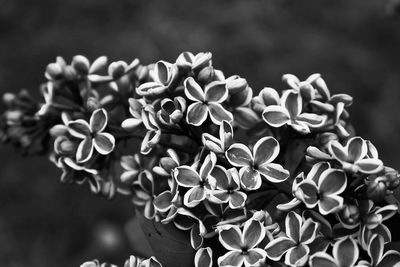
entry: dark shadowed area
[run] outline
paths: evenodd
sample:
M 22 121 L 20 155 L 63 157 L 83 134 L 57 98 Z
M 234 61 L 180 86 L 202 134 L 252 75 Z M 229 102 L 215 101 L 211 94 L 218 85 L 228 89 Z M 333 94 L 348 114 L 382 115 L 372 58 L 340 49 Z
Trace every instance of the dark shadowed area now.
M 212 51 L 214 65 L 229 75 L 238 74 L 246 78 L 256 92 L 266 86 L 282 89 L 281 74 L 292 73 L 304 79 L 315 71 L 322 74 L 332 92 L 351 94 L 355 99 L 350 111 L 357 132 L 377 145 L 382 160 L 390 166 L 400 169 L 397 153 L 400 148 L 400 44 L 400 16 L 390 15 L 389 0 L 343 0 L 219 1 L 206 0 L 193 2 L 173 0 L 166 1 L 52 0 L 0 0 L 0 93 L 27 88 L 37 96 L 38 85 L 45 80 L 43 75 L 46 65 L 60 55 L 68 61 L 76 54 L 84 54 L 90 59 L 106 54 L 111 61 L 122 59 L 128 61 L 136 57 L 146 64 L 162 59 L 172 61 L 183 51 Z M 87 187 L 70 186 L 59 183 L 60 173 L 44 158 L 21 158 L 9 147 L 0 146 L 1 167 L 0 178 L 0 263 L 10 267 L 47 266 L 78 266 L 82 262 L 96 257 L 120 264 L 131 251 L 123 232 L 124 223 L 134 214 L 129 201 L 120 197 L 111 202 L 92 195 Z

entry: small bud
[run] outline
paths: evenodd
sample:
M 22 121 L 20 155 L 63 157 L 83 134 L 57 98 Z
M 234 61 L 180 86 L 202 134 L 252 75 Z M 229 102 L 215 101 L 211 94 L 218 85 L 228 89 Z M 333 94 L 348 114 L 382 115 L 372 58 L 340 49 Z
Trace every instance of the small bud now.
M 114 62 L 109 65 L 108 70 L 109 75 L 113 77 L 113 79 L 117 79 L 124 75 L 125 73 L 125 71 L 128 66 L 126 62 L 122 61 L 116 61 L 118 62 Z
M 89 97 L 87 100 L 86 105 L 87 109 L 92 112 L 97 109 L 100 108 L 100 104 L 98 100 L 97 99 L 93 97 Z
M 66 134 L 68 130 L 67 126 L 59 124 L 60 125 L 56 125 L 52 127 L 49 131 L 50 135 L 54 137 L 62 136 Z
M 345 224 L 350 225 L 355 225 L 359 223 L 360 219 L 360 211 L 358 207 L 356 205 L 352 204 L 345 204 L 343 208 L 340 212 L 339 215 L 341 219 Z
M 247 81 L 245 79 L 241 78 L 236 78 L 232 79 L 228 78 L 226 82 L 226 86 L 230 93 L 233 94 L 240 92 L 246 89 L 248 85 Z
M 15 94 L 9 93 L 5 93 L 3 96 L 3 103 L 7 106 L 12 106 L 16 98 Z
M 382 201 L 386 193 L 387 187 L 385 182 L 383 181 L 384 177 L 379 177 L 371 181 L 367 181 L 366 183 L 367 185 L 366 194 L 368 198 L 374 201 Z
M 63 75 L 63 69 L 60 64 L 55 63 L 51 63 L 47 65 L 45 73 L 46 77 L 47 78 L 52 80 L 55 79 L 60 79 Z
M 205 84 L 210 82 L 211 81 L 212 81 L 214 74 L 214 68 L 212 66 L 208 66 L 208 67 L 203 68 L 199 73 L 197 77 L 198 81 Z
M 73 57 L 71 65 L 76 71 L 78 73 L 82 75 L 87 75 L 89 71 L 90 64 L 89 60 L 85 57 L 81 55 L 78 55 Z

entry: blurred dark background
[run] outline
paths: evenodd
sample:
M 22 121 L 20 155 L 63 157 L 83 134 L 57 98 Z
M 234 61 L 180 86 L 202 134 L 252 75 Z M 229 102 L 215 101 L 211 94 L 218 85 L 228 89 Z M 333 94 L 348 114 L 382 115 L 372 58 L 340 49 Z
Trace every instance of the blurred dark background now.
M 36 93 L 40 83 L 44 81 L 43 73 L 46 65 L 60 55 L 69 61 L 74 54 L 83 54 L 92 59 L 105 54 L 113 61 L 121 59 L 129 61 L 137 57 L 145 64 L 161 59 L 172 61 L 183 51 L 213 51 L 214 65 L 229 75 L 238 74 L 246 78 L 255 91 L 267 85 L 282 90 L 281 74 L 292 73 L 304 79 L 311 73 L 320 72 L 333 93 L 349 93 L 354 96 L 355 102 L 350 110 L 353 122 L 359 134 L 373 141 L 380 151 L 380 157 L 387 165 L 400 168 L 397 154 L 400 149 L 400 56 L 400 17 L 395 13 L 394 1 L 378 0 L 314 0 L 214 1 L 210 0 L 190 1 L 68 0 L 0 0 L 0 92 L 14 91 L 24 87 Z M 87 187 L 70 186 L 59 183 L 60 173 L 44 158 L 21 158 L 9 147 L 1 146 L 0 151 L 0 263 L 9 267 L 50 266 L 78 266 L 82 262 L 96 257 L 112 260 L 120 264 L 130 250 L 122 231 L 124 223 L 133 215 L 133 208 L 124 197 L 110 202 L 90 194 Z

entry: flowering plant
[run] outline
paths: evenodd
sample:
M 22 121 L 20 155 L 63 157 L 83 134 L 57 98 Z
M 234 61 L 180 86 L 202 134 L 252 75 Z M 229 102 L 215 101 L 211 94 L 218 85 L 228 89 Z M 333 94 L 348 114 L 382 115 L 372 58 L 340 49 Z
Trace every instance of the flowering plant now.
M 322 266 L 400 266 L 400 253 L 396 249 L 388 224 L 393 216 L 398 216 L 398 202 L 393 193 L 400 183 L 399 173 L 381 162 L 376 148 L 370 141 L 356 135 L 349 121 L 348 107 L 352 104 L 352 97 L 346 94 L 332 94 L 320 74 L 314 74 L 302 81 L 292 74 L 283 75 L 284 89 L 281 93 L 267 86 L 255 95 L 245 79 L 235 75 L 228 77 L 213 66 L 211 53 L 192 54 L 185 51 L 172 63 L 164 61 L 142 66 L 136 58 L 131 64 L 119 60 L 108 65 L 106 56 L 91 62 L 83 56 L 75 56 L 69 64 L 60 57 L 46 68 L 45 76 L 47 80 L 40 88 L 45 102 L 35 102 L 26 89 L 18 94 L 7 93 L 2 97 L 6 109 L 0 119 L 0 137 L 3 142 L 9 142 L 25 155 L 44 154 L 62 171 L 61 182 L 87 184 L 92 192 L 111 199 L 117 194 L 130 196 L 154 254 L 145 259 L 132 256 L 125 262 L 124 267 L 151 266 Z M 115 266 L 94 260 L 83 263 L 82 267 Z M 175 250 L 169 245 L 176 243 L 179 248 Z

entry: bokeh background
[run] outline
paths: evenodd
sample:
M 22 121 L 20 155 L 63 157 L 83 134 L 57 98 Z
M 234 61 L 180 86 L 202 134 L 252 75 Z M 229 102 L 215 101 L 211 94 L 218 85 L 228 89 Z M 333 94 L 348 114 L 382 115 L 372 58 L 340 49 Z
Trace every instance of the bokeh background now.
M 399 153 L 400 145 L 400 18 L 396 13 L 395 0 L 319 0 L 189 1 L 170 0 L 166 1 L 96 0 L 0 0 L 0 92 L 14 91 L 24 87 L 36 93 L 40 83 L 44 81 L 43 73 L 47 64 L 60 54 L 69 61 L 74 54 L 83 54 L 92 59 L 105 54 L 111 60 L 131 60 L 137 57 L 145 64 L 162 59 L 172 62 L 181 51 L 213 51 L 213 64 L 228 74 L 238 74 L 246 78 L 255 91 L 267 85 L 282 90 L 281 74 L 292 73 L 304 78 L 315 72 L 321 72 L 332 92 L 352 94 L 356 100 L 350 110 L 354 124 L 359 134 L 373 141 L 379 149 L 381 158 L 389 165 L 400 169 Z M 120 263 L 131 252 L 123 231 L 124 224 L 134 213 L 128 199 L 117 198 L 113 203 L 91 195 L 87 187 L 70 186 L 59 183 L 60 173 L 44 158 L 21 158 L 9 147 L 0 146 L 0 263 L 7 267 L 54 266 L 78 266 L 82 262 L 96 257 Z

